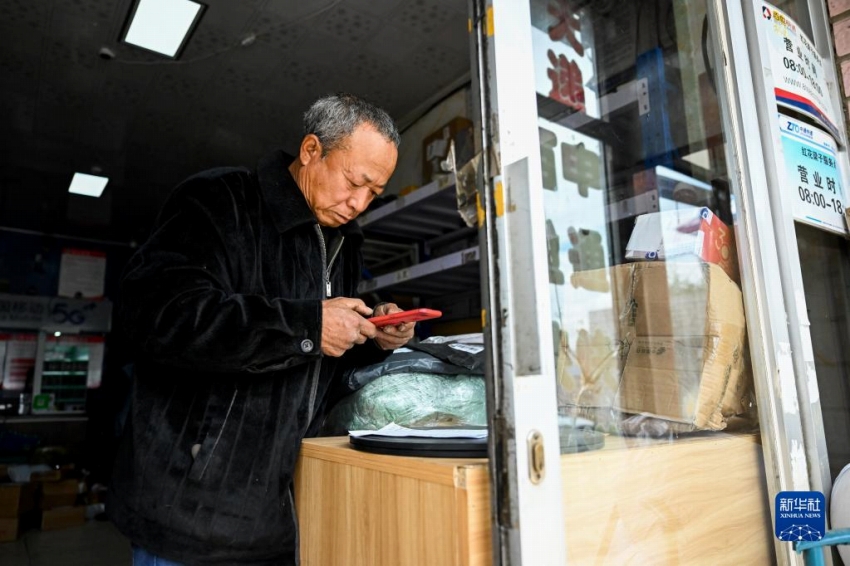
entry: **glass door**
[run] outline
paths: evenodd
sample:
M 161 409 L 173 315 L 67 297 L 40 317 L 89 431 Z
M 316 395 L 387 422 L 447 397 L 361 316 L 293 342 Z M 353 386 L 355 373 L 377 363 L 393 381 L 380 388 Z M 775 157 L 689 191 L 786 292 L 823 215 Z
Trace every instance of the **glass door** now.
M 492 1 L 474 5 L 485 149 L 479 216 L 484 246 L 485 318 L 490 357 L 491 478 L 496 564 L 737 564 L 800 563 L 788 544 L 774 542 L 771 517 L 772 496 L 779 491 L 811 488 L 799 376 L 787 316 L 783 280 L 767 178 L 746 38 L 751 35 L 750 5 L 707 0 L 582 1 L 576 0 Z

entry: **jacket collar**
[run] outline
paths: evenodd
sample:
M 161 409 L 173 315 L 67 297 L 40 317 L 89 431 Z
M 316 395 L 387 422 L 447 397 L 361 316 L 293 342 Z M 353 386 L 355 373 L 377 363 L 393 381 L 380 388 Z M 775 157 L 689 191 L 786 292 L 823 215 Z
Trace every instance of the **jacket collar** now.
M 307 224 L 316 224 L 317 220 L 288 168 L 295 158 L 281 150 L 277 150 L 260 160 L 257 169 L 259 183 L 263 197 L 268 206 L 277 230 L 282 234 L 294 228 Z M 355 236 L 362 241 L 363 235 L 356 220 L 339 227 L 340 232 L 345 236 Z

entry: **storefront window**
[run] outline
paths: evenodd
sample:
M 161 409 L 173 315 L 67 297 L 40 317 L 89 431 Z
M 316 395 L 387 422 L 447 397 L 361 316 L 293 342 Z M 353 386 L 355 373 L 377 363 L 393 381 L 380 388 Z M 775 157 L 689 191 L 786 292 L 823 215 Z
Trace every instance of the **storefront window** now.
M 645 2 L 530 0 L 555 355 L 567 547 L 570 563 L 705 563 L 704 550 L 708 544 L 740 546 L 740 563 L 771 563 L 772 545 L 735 238 L 737 220 L 718 95 L 710 25 L 705 2 L 660 0 Z

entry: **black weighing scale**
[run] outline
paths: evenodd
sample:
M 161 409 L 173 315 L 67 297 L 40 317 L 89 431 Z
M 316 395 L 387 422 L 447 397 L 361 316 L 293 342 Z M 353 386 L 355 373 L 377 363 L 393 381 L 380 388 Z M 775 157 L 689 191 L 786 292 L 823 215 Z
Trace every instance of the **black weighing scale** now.
M 487 438 L 438 438 L 382 436 L 376 435 L 349 436 L 349 441 L 352 447 L 361 451 L 388 455 L 422 457 L 463 458 L 487 458 Z M 600 449 L 604 446 L 604 434 L 584 428 L 560 427 L 560 450 L 561 454 L 582 452 Z M 460 428 L 468 430 L 485 430 L 486 427 L 465 426 Z M 450 427 L 434 427 L 433 429 L 443 430 Z M 426 428 L 417 430 L 430 430 Z
M 350 436 L 350 443 L 353 448 L 367 452 L 400 456 L 459 458 L 487 458 L 487 438 L 434 438 L 412 437 L 396 437 L 373 435 Z

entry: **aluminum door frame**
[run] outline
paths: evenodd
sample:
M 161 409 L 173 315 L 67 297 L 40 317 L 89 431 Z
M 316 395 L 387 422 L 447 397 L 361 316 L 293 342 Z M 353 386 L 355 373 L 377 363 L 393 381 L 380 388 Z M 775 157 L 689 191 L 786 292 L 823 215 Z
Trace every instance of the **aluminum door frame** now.
M 475 34 L 475 51 L 483 154 L 487 157 L 478 189 L 482 197 L 479 212 L 483 314 L 487 352 L 489 444 L 494 565 L 562 565 L 566 563 L 555 373 L 548 285 L 548 263 L 542 195 L 542 172 L 540 164 L 529 2 L 513 0 L 472 0 L 472 29 Z M 546 473 L 538 483 L 531 480 L 529 468 L 530 456 L 529 441 L 536 432 L 541 436 Z

